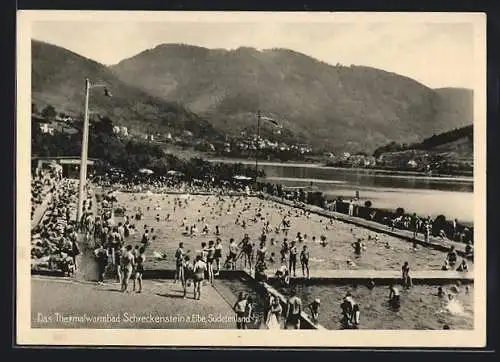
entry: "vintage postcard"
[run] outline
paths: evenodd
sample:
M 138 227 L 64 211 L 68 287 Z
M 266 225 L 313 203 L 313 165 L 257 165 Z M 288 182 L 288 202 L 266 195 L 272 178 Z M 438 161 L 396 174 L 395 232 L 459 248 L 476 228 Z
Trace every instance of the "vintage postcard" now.
M 393 347 L 480 347 L 486 344 L 486 15 L 477 13 L 324 13 L 37 11 L 18 12 L 17 47 L 17 176 L 16 341 L 18 345 L 155 346 Z

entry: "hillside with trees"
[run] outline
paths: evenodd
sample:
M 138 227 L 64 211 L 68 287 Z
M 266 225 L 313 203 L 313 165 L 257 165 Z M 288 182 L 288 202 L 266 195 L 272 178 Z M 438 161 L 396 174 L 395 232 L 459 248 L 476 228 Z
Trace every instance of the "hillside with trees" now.
M 283 124 L 283 133 L 297 141 L 315 145 L 329 151 L 371 152 L 392 140 L 398 143 L 412 143 L 453 128 L 464 126 L 472 121 L 472 92 L 468 90 L 452 89 L 435 91 L 407 77 L 377 69 L 361 66 L 330 65 L 300 53 L 286 49 L 269 49 L 260 51 L 252 48 L 242 47 L 234 50 L 212 49 L 180 44 L 163 44 L 122 61 L 111 68 L 119 78 L 160 98 L 177 101 L 208 120 L 216 129 L 226 131 L 236 135 L 243 131 L 256 132 L 256 113 L 258 109 Z M 272 126 L 264 125 L 262 131 L 264 135 L 272 133 Z
M 403 144 L 395 142 L 391 142 L 383 146 L 376 149 L 373 155 L 378 159 L 378 165 L 388 168 L 403 170 L 437 171 L 443 173 L 449 174 L 472 175 L 474 162 L 473 145 L 473 125 L 469 125 L 461 128 L 458 128 L 429 137 L 420 142 L 411 144 Z
M 218 135 L 209 122 L 175 102 L 153 96 L 144 91 L 125 83 L 118 79 L 112 71 L 103 65 L 60 47 L 33 40 L 32 45 L 32 101 L 37 109 L 44 109 L 48 104 L 60 112 L 72 115 L 78 118 L 82 119 L 84 105 L 85 77 L 89 78 L 91 82 L 104 84 L 113 96 L 109 97 L 104 96 L 103 88 L 96 88 L 91 90 L 89 106 L 92 116 L 112 117 L 116 124 L 129 127 L 132 132 L 143 133 L 170 132 L 174 133 L 187 130 L 193 133 L 196 137 L 205 138 L 214 137 Z

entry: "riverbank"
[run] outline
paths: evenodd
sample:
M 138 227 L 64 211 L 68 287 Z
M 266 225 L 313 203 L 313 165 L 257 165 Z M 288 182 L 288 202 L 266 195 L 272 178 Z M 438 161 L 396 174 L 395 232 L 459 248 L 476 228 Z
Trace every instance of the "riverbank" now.
M 403 177 L 410 176 L 422 179 L 435 180 L 450 180 L 458 182 L 468 182 L 473 183 L 475 177 L 448 175 L 450 174 L 436 174 L 428 175 L 422 172 L 390 170 L 375 168 L 353 168 L 329 166 L 323 163 L 289 162 L 280 162 L 264 161 L 258 160 L 258 167 L 267 166 L 311 168 L 330 170 L 337 170 L 355 173 L 368 173 L 374 176 L 381 175 L 386 176 Z M 232 164 L 239 163 L 246 165 L 255 165 L 255 160 L 249 159 L 210 158 L 206 161 L 214 163 L 228 163 Z

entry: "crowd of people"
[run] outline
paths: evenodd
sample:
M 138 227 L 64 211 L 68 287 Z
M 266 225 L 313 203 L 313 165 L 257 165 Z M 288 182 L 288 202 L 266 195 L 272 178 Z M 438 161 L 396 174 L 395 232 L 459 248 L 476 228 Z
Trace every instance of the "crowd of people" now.
M 156 235 L 154 225 L 144 225 L 138 228 L 135 224 L 141 224 L 146 211 L 150 214 L 156 214 L 156 223 L 178 223 L 179 232 L 188 240 L 194 237 L 203 235 L 208 236 L 209 241 L 202 241 L 196 250 L 186 250 L 184 243 L 180 241 L 172 257 L 175 261 L 175 282 L 183 286 L 183 299 L 188 296 L 188 288 L 193 285 L 193 299 L 202 299 L 202 285 L 212 285 L 222 269 L 249 269 L 257 281 L 264 281 L 268 280 L 267 267 L 268 263 L 281 264 L 274 275 L 281 286 L 290 289 L 290 278 L 297 276 L 297 263 L 299 259 L 303 277 L 309 278 L 309 258 L 308 241 L 316 242 L 324 247 L 329 244 L 324 234 L 310 237 L 300 232 L 295 235 L 289 235 L 293 218 L 310 217 L 310 212 L 299 209 L 286 208 L 279 206 L 277 211 L 282 216 L 280 224 L 271 225 L 262 209 L 264 200 L 254 204 L 244 195 L 234 197 L 230 199 L 221 196 L 214 198 L 207 197 L 202 206 L 210 210 L 215 217 L 225 214 L 234 215 L 234 223 L 244 230 L 252 223 L 259 223 L 263 225 L 260 235 L 250 235 L 244 232 L 241 241 L 230 237 L 227 247 L 223 247 L 223 233 L 219 225 L 210 225 L 204 216 L 193 219 L 175 217 L 177 211 L 192 208 L 191 199 L 185 195 L 178 195 L 168 202 L 170 209 L 162 210 L 158 198 L 156 206 L 151 194 L 146 194 L 130 196 L 132 204 L 136 201 L 149 201 L 150 206 L 145 210 L 135 206 L 132 210 L 124 210 L 123 221 L 111 226 L 111 211 L 106 211 L 104 218 L 104 232 L 100 231 L 100 220 L 96 222 L 95 238 L 102 241 L 96 255 L 103 255 L 103 266 L 99 269 L 104 272 L 106 262 L 118 266 L 117 273 L 123 292 L 127 291 L 128 281 L 130 277 L 139 282 L 139 293 L 142 289 L 142 273 L 144 268 L 145 250 L 151 245 L 155 244 Z M 351 294 L 341 302 L 342 324 L 345 328 L 358 328 L 361 310 Z M 250 317 L 251 303 L 244 297 L 233 307 L 240 321 L 237 328 L 245 328 Z M 402 283 L 405 288 L 411 288 L 412 284 L 409 265 L 407 261 L 402 267 Z M 283 235 L 283 240 L 280 246 L 280 259 L 273 253 L 268 253 L 268 246 L 279 244 L 275 235 Z M 355 253 L 361 253 L 365 247 L 359 238 L 352 245 Z M 132 246 L 130 236 L 138 233 L 142 245 Z M 166 254 L 155 252 L 149 254 L 156 259 L 168 259 Z M 116 202 L 116 198 L 110 194 L 103 199 L 103 204 Z M 276 317 L 279 309 L 275 302 L 270 301 L 269 305 Z M 272 315 L 266 323 L 275 329 L 276 323 Z M 314 315 L 318 316 L 319 302 L 314 307 Z M 285 322 L 286 327 L 294 326 L 293 322 Z M 242 216 L 247 211 L 253 217 Z M 127 255 L 126 259 L 121 259 L 120 255 Z M 115 210 L 121 208 L 115 205 Z
M 385 216 L 379 221 L 391 227 L 392 230 L 398 229 L 411 231 L 415 239 L 419 234 L 423 236 L 425 241 L 429 241 L 431 236 L 458 242 L 464 243 L 470 248 L 472 248 L 473 240 L 473 233 L 471 228 L 459 224 L 457 218 L 448 223 L 442 215 L 432 219 L 431 216 L 421 217 L 415 214 L 406 214 L 403 209 L 399 209 L 392 215 Z M 340 212 L 352 217 L 361 217 L 360 210 L 363 207 L 359 198 L 359 193 L 356 198 L 345 200 L 339 198 L 331 200 L 326 200 L 325 196 L 319 195 L 313 202 L 316 206 L 320 206 L 329 211 Z M 279 185 L 270 184 L 266 184 L 261 187 L 266 193 L 292 201 L 306 204 L 308 197 L 304 189 L 294 190 L 287 190 Z M 371 202 L 367 200 L 369 212 L 362 216 L 375 221 L 377 210 L 371 207 Z M 341 208 L 341 204 L 346 204 Z
M 76 218 L 76 207 L 77 201 L 78 183 L 72 180 L 62 179 L 53 186 L 52 197 L 48 204 L 43 217 L 37 226 L 32 230 L 31 243 L 31 257 L 33 269 L 47 268 L 51 270 L 58 270 L 69 276 L 73 274 L 77 267 L 77 261 L 76 257 L 80 253 L 78 243 L 78 234 Z
M 93 181 L 95 185 L 104 187 L 108 189 L 111 188 L 115 190 L 131 192 L 144 192 L 149 191 L 154 193 L 171 192 L 188 193 L 195 194 L 199 193 L 214 194 L 223 194 L 225 195 L 237 193 L 249 193 L 250 189 L 247 182 L 236 180 L 238 179 L 228 180 L 215 180 L 214 178 L 186 179 L 177 173 L 170 176 L 143 175 L 139 174 L 131 176 L 119 173 L 115 174 L 107 173 L 102 175 L 95 177 Z
M 54 191 L 58 182 L 60 182 L 62 178 L 61 170 L 58 168 L 53 167 L 48 169 L 37 168 L 35 175 L 31 179 L 31 219 L 33 219 L 36 209 L 41 206 L 44 201 L 49 193 Z

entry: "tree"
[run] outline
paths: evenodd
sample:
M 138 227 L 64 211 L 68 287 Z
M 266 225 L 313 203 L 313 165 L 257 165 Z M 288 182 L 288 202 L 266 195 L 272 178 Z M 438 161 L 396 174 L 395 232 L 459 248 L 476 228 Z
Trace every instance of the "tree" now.
M 52 105 L 48 104 L 42 111 L 42 116 L 47 119 L 53 119 L 56 117 L 57 113 L 55 109 Z
M 113 133 L 113 124 L 111 119 L 107 117 L 101 117 L 99 121 L 94 123 L 93 126 L 94 130 L 97 134 L 101 134 L 112 135 Z
M 39 110 L 36 104 L 34 103 L 32 103 L 31 106 L 31 110 L 32 114 L 38 114 L 39 112 Z

